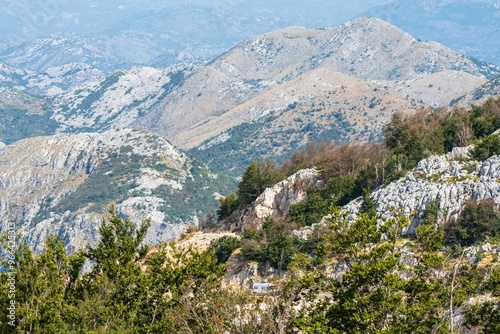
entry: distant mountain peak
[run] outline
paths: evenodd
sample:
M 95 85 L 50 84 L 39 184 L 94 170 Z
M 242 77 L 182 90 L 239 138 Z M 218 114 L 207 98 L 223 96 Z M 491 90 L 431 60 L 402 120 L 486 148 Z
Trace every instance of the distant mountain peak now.
M 360 14 L 360 16 L 376 16 L 401 28 L 416 37 L 423 40 L 434 40 L 463 54 L 500 65 L 500 39 L 490 37 L 498 35 L 500 8 L 499 2 L 494 0 L 448 0 L 444 1 L 422 0 L 418 1 L 400 0 L 398 1 L 391 1 L 384 5 L 375 7 Z

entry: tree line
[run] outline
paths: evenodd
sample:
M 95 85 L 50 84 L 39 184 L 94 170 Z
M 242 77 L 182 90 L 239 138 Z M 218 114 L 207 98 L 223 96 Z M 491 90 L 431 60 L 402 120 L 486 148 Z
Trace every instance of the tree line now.
M 311 142 L 302 150 L 298 151 L 280 165 L 269 161 L 253 161 L 246 169 L 236 192 L 222 199 L 218 213 L 219 220 L 227 218 L 236 210 L 250 204 L 267 187 L 271 186 L 301 169 L 315 167 L 319 169 L 321 181 L 316 189 L 309 192 L 307 201 L 293 206 L 290 210 L 291 220 L 303 226 L 315 224 L 327 213 L 331 205 L 341 206 L 356 198 L 368 193 L 378 187 L 396 180 L 403 176 L 421 160 L 435 154 L 443 154 L 451 151 L 453 147 L 461 147 L 476 144 L 469 154 L 471 159 L 482 161 L 493 155 L 500 155 L 500 136 L 493 133 L 500 128 L 500 98 L 487 100 L 483 105 L 472 106 L 470 110 L 462 109 L 424 109 L 405 114 L 399 113 L 394 114 L 384 128 L 384 142 L 362 143 L 357 142 L 340 145 L 333 142 Z
M 16 291 L 15 308 L 16 312 L 15 327 L 7 322 L 9 298 L 4 288 L 0 292 L 0 331 L 7 333 L 296 333 L 461 333 L 467 332 L 496 333 L 500 330 L 500 269 L 498 255 L 488 265 L 468 262 L 462 253 L 445 245 L 442 233 L 435 229 L 435 216 L 431 206 L 414 238 L 400 239 L 401 230 L 410 223 L 405 216 L 396 213 L 395 217 L 380 224 L 368 204 L 365 211 L 353 222 L 349 222 L 340 207 L 332 207 L 326 224 L 317 226 L 306 239 L 298 238 L 286 222 L 268 219 L 261 230 L 246 230 L 240 238 L 225 236 L 215 241 L 204 251 L 170 245 L 150 246 L 141 244 L 150 222 L 137 226 L 119 217 L 112 208 L 100 226 L 101 239 L 97 245 L 69 255 L 59 237 L 48 237 L 43 253 L 35 254 L 25 245 L 20 244 L 15 255 L 17 264 L 15 273 Z M 263 266 L 280 268 L 267 278 L 279 287 L 272 295 L 254 296 L 248 286 L 229 286 L 225 280 L 230 260 L 256 261 Z M 487 240 L 500 246 L 499 236 Z M 2 288 L 7 284 L 7 275 L 1 275 Z

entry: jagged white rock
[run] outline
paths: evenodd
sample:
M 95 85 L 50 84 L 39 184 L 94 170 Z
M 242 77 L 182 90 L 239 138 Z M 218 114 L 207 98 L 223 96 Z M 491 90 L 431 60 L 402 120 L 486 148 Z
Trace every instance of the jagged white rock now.
M 316 168 L 300 170 L 286 179 L 278 183 L 274 186 L 266 189 L 256 200 L 236 217 L 230 219 L 231 229 L 242 229 L 249 226 L 258 227 L 268 218 L 274 218 L 276 219 L 284 217 L 288 214 L 291 205 L 302 201 L 307 198 L 307 191 L 316 185 L 318 181 L 318 172 Z
M 382 188 L 376 190 L 371 194 L 377 203 L 377 212 L 383 217 L 391 217 L 393 209 L 401 208 L 404 214 L 411 218 L 411 223 L 404 233 L 412 233 L 421 220 L 421 215 L 430 201 L 438 199 L 441 216 L 446 220 L 456 217 L 467 200 L 476 200 L 493 199 L 495 203 L 500 204 L 500 156 L 493 156 L 483 162 L 471 161 L 451 160 L 459 151 L 462 157 L 467 154 L 467 150 L 461 149 L 455 151 L 448 155 L 433 156 L 419 162 L 416 168 L 405 177 Z M 361 204 L 360 198 L 348 204 L 345 208 L 354 218 Z

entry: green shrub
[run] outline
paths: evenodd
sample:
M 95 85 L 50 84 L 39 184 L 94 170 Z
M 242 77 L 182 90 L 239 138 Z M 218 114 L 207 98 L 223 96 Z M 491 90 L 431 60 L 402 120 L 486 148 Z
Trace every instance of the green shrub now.
M 243 257 L 247 260 L 256 261 L 263 265 L 269 265 L 280 270 L 286 270 L 292 259 L 294 254 L 297 252 L 298 238 L 292 235 L 292 226 L 287 221 L 276 221 L 272 219 L 268 219 L 263 224 L 261 230 L 251 229 L 245 229 L 242 236 L 242 240 L 241 244 Z
M 483 105 L 479 106 L 473 105 L 471 109 L 470 116 L 471 121 L 473 130 L 476 137 L 482 137 L 487 136 L 491 134 L 495 131 L 500 128 L 500 98 L 495 99 L 490 99 L 486 101 Z
M 479 201 L 470 200 L 465 205 L 457 219 L 448 223 L 445 227 L 445 241 L 449 246 L 457 243 L 463 246 L 469 246 L 483 241 L 488 237 L 494 237 L 500 234 L 500 213 L 496 206 L 495 202 L 491 199 Z
M 218 218 L 219 220 L 227 217 L 233 213 L 240 205 L 240 202 L 236 194 L 231 194 L 226 197 L 219 200 L 220 204 L 219 208 L 217 211 Z
M 313 224 L 320 222 L 321 218 L 328 213 L 328 204 L 323 198 L 320 194 L 313 192 L 308 195 L 308 199 L 306 201 L 297 203 L 290 206 L 289 215 L 289 219 L 295 222 L 301 226 L 310 226 Z
M 209 251 L 213 250 L 215 255 L 217 259 L 217 263 L 220 264 L 226 263 L 229 258 L 235 250 L 241 246 L 241 242 L 239 238 L 231 236 L 224 236 L 212 242 L 209 247 Z
M 254 161 L 249 165 L 243 175 L 238 187 L 238 197 L 242 205 L 250 204 L 254 200 L 268 187 L 272 186 L 283 179 L 284 179 L 284 175 L 279 170 L 276 164 L 267 160 L 262 162 Z
M 474 148 L 471 153 L 471 157 L 479 161 L 483 161 L 494 155 L 500 155 L 500 136 L 492 134 L 483 138 Z

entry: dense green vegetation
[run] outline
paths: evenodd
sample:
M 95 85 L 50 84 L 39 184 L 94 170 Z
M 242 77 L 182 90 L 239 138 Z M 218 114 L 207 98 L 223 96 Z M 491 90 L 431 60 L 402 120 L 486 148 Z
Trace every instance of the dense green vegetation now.
M 325 258 L 334 259 L 332 265 L 340 266 L 344 268 L 340 273 L 341 279 L 330 279 L 325 274 L 318 284 L 321 294 L 315 293 L 313 298 L 319 300 L 308 312 L 300 315 L 292 320 L 293 325 L 309 333 L 377 333 L 414 332 L 418 333 L 447 332 L 446 320 L 441 316 L 448 303 L 447 281 L 436 277 L 432 272 L 432 267 L 442 264 L 444 259 L 435 254 L 426 254 L 430 256 L 437 256 L 436 264 L 428 264 L 424 257 L 410 267 L 399 261 L 402 255 L 397 246 L 397 235 L 405 223 L 405 219 L 388 221 L 383 225 L 377 225 L 375 217 L 363 214 L 353 224 L 348 224 L 337 209 L 330 220 L 330 227 L 334 232 L 324 236 L 316 247 L 320 246 Z M 407 271 L 406 280 L 401 275 L 401 271 Z M 389 235 L 388 239 L 384 242 L 383 235 Z
M 300 245 L 300 241 L 298 237 L 292 235 L 293 225 L 286 222 L 278 222 L 272 219 L 269 219 L 262 224 L 262 229 L 245 229 L 242 234 L 242 254 L 245 259 L 252 261 L 256 261 L 270 267 L 277 268 L 280 273 L 283 270 L 287 270 L 291 262 L 294 255 L 298 250 Z
M 261 229 L 245 230 L 240 241 L 234 237 L 223 237 L 212 243 L 206 251 L 163 245 L 152 247 L 141 244 L 150 223 L 146 221 L 138 226 L 120 218 L 112 208 L 100 227 L 101 239 L 97 245 L 70 255 L 66 254 L 61 240 L 56 237 L 48 237 L 43 253 L 35 254 L 22 243 L 16 248 L 13 274 L 1 273 L 1 285 L 7 288 L 10 276 L 15 278 L 15 299 L 3 287 L 0 293 L 1 305 L 11 305 L 11 299 L 15 301 L 15 321 L 6 323 L 10 311 L 5 307 L 0 308 L 0 331 L 7 333 L 292 333 L 299 331 L 307 333 L 460 333 L 467 328 L 484 333 L 497 333 L 500 323 L 497 298 L 500 294 L 500 267 L 496 264 L 486 265 L 468 264 L 462 255 L 442 247 L 442 238 L 435 234 L 409 239 L 400 239 L 399 234 L 409 221 L 402 215 L 380 224 L 370 212 L 362 214 L 353 222 L 348 222 L 340 207 L 332 207 L 327 224 L 314 229 L 306 240 L 297 238 L 287 222 L 268 220 Z M 278 287 L 272 295 L 254 296 L 247 287 L 232 288 L 221 286 L 230 254 L 265 264 L 262 269 L 277 268 L 275 283 Z M 491 294 L 494 298 L 482 302 L 468 302 L 473 298 Z M 433 225 L 433 215 L 429 212 L 425 223 Z M 83 271 L 85 261 L 92 265 L 90 270 Z M 240 246 L 242 255 L 233 254 Z M 5 236 L 2 246 L 7 249 Z M 463 318 L 453 317 L 463 313 Z
M 480 201 L 470 200 L 466 203 L 459 216 L 458 219 L 448 222 L 445 226 L 446 240 L 447 244 L 452 245 L 459 244 L 463 246 L 470 246 L 476 243 L 485 241 L 488 238 L 492 238 L 500 236 L 500 212 L 492 199 Z
M 52 113 L 47 111 L 43 114 L 29 114 L 27 110 L 14 109 L 0 108 L 0 119 L 2 120 L 0 126 L 0 141 L 6 144 L 10 144 L 21 139 L 36 136 L 50 135 L 54 134 L 59 125 L 57 122 L 51 119 Z
M 51 237 L 47 240 L 43 254 L 35 254 L 21 243 L 16 252 L 15 284 L 16 326 L 12 327 L 5 320 L 8 312 L 4 306 L 0 312 L 2 333 L 160 333 L 180 333 L 189 328 L 196 332 L 202 332 L 194 312 L 204 312 L 204 308 L 186 296 L 192 295 L 221 298 L 216 292 L 225 267 L 218 264 L 213 251 L 199 252 L 192 249 L 175 249 L 165 246 L 153 249 L 141 244 L 150 223 L 146 222 L 137 227 L 129 221 L 121 219 L 111 207 L 109 216 L 104 219 L 100 228 L 101 240 L 97 245 L 67 256 L 60 238 Z M 92 269 L 87 273 L 82 272 L 84 261 L 91 261 Z M 7 305 L 11 302 L 2 288 L 1 305 Z M 6 286 L 7 275 L 2 273 L 2 287 Z

